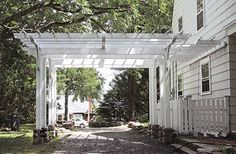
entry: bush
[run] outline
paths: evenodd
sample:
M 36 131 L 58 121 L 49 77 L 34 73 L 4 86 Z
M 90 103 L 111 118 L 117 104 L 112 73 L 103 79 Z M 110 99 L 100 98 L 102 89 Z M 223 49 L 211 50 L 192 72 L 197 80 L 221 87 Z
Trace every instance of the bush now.
M 148 113 L 144 113 L 146 114 L 140 115 L 138 119 L 139 119 L 139 122 L 144 123 L 148 122 L 149 120 L 149 119 L 148 115 L 149 117 Z

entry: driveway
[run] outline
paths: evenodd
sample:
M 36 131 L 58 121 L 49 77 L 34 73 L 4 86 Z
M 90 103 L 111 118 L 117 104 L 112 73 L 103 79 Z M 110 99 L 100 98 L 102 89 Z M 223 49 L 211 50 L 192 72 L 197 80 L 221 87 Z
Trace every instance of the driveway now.
M 103 153 L 112 154 L 142 154 L 174 154 L 173 149 L 168 145 L 161 145 L 156 139 L 146 135 L 135 132 L 125 126 L 118 126 L 120 127 L 100 128 L 88 128 L 82 129 L 75 131 L 73 131 L 64 136 L 58 146 L 55 153 L 68 153 L 95 154 Z

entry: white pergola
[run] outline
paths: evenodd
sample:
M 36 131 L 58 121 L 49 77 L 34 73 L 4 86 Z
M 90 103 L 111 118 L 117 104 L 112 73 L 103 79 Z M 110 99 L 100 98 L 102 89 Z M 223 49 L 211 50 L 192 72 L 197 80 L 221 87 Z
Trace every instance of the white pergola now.
M 19 38 L 23 42 L 25 50 L 30 54 L 36 57 L 37 68 L 36 79 L 36 128 L 46 127 L 46 67 L 49 67 L 49 83 L 48 87 L 49 101 L 49 125 L 56 122 L 56 68 L 77 67 L 82 67 L 97 68 L 101 67 L 110 68 L 149 68 L 149 124 L 159 124 L 168 127 L 170 126 L 170 97 L 169 95 L 170 91 L 168 80 L 166 80 L 167 64 L 170 62 L 194 61 L 198 57 L 205 54 L 205 52 L 209 52 L 224 45 L 218 41 L 204 41 L 200 40 L 196 42 L 188 42 L 189 35 L 159 34 L 123 34 L 117 33 L 115 34 L 99 33 L 20 33 L 15 33 L 15 37 Z M 157 121 L 157 93 L 156 68 L 159 67 L 160 73 L 160 95 L 161 117 L 162 121 Z

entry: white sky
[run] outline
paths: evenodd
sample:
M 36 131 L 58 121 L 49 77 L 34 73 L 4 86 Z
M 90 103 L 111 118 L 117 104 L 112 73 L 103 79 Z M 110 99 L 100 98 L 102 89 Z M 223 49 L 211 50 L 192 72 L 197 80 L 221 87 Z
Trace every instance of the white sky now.
M 111 86 L 110 88 L 109 84 L 112 80 L 114 78 L 115 74 L 119 74 L 120 71 L 117 71 L 113 69 L 107 68 L 96 68 L 97 71 L 101 73 L 99 74 L 101 74 L 104 79 L 105 77 L 105 82 L 103 90 L 104 90 L 104 92 L 105 94 L 107 90 L 111 89 Z

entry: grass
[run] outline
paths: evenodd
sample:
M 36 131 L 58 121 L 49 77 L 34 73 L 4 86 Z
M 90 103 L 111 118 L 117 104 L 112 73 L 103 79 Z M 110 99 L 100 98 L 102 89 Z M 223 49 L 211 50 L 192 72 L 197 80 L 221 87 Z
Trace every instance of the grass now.
M 0 153 L 51 153 L 55 151 L 56 147 L 56 146 L 59 141 L 60 140 L 56 139 L 52 142 L 45 144 L 38 145 L 34 145 L 32 144 L 33 140 L 32 135 L 33 137 L 33 130 L 35 126 L 31 124 L 25 124 L 20 126 L 20 131 L 0 131 Z

